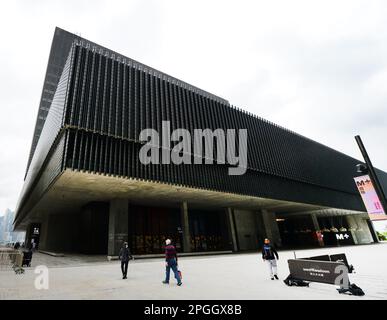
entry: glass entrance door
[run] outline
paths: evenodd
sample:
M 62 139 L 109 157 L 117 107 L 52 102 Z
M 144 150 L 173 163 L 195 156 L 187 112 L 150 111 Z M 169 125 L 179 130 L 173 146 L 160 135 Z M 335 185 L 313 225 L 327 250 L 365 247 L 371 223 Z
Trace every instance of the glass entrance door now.
M 151 207 L 139 206 L 131 206 L 129 209 L 129 240 L 131 243 L 131 248 L 134 254 L 149 254 L 162 253 L 164 252 L 165 240 L 168 238 L 172 239 L 174 245 L 176 246 L 177 250 L 181 252 L 181 233 L 179 233 L 180 225 L 180 209 L 170 208 Z
M 225 219 L 225 215 L 223 211 L 190 210 L 189 213 L 189 219 L 191 239 L 191 251 L 216 251 L 229 250 L 230 248 L 227 229 Z

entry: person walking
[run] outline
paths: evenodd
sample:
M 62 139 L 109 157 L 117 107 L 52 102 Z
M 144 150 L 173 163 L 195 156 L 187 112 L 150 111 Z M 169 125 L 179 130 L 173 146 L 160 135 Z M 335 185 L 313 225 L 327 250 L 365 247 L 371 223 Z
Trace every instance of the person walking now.
M 20 243 L 18 242 L 16 242 L 14 246 L 14 249 L 17 250 L 20 248 Z
M 270 271 L 270 275 L 271 279 L 272 280 L 276 279 L 279 280 L 277 273 L 277 260 L 279 260 L 279 256 L 277 252 L 273 246 L 271 245 L 270 240 L 266 238 L 264 241 L 264 244 L 262 250 L 262 259 L 267 262 Z
M 129 260 L 132 259 L 132 256 L 127 242 L 125 242 L 124 241 L 123 246 L 120 250 L 119 254 L 119 258 L 121 261 L 121 269 L 123 277 L 122 279 L 127 279 L 127 273 Z
M 179 274 L 177 261 L 177 257 L 176 248 L 171 244 L 171 240 L 170 239 L 166 239 L 165 244 L 166 242 L 165 251 L 166 271 L 166 277 L 164 281 L 162 282 L 165 284 L 169 284 L 170 274 L 170 272 L 171 268 L 177 281 L 177 285 L 179 286 L 183 285 Z

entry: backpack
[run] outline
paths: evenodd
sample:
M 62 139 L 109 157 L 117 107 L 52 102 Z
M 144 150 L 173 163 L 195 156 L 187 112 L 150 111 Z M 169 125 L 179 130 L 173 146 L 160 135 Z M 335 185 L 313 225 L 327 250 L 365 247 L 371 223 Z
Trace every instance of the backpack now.
M 363 290 L 359 287 L 354 284 L 351 284 L 349 287 L 349 291 L 352 295 L 359 296 L 364 296 L 365 294 Z
M 350 284 L 348 288 L 344 288 L 338 289 L 338 292 L 341 293 L 347 293 L 347 292 L 352 295 L 357 296 L 364 296 L 365 294 L 363 290 L 355 284 Z
M 290 274 L 284 281 L 284 283 L 288 286 L 308 287 L 309 287 L 309 283 L 303 280 L 292 278 Z

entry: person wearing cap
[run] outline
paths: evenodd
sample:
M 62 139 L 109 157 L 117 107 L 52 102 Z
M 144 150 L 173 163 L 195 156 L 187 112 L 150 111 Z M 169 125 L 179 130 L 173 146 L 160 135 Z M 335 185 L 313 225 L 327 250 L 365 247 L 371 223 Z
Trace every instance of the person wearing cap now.
M 122 247 L 120 250 L 119 254 L 119 258 L 121 261 L 121 269 L 123 277 L 122 279 L 127 279 L 127 273 L 129 260 L 132 259 L 131 253 L 127 242 L 124 242 Z
M 270 240 L 266 238 L 264 241 L 264 244 L 262 250 L 262 259 L 267 262 L 267 263 L 269 267 L 271 280 L 274 280 L 274 278 L 278 280 L 279 279 L 277 273 L 277 261 L 279 258 L 279 256 L 277 252 L 273 246 L 271 245 Z
M 166 239 L 165 244 L 166 242 L 165 251 L 166 271 L 166 277 L 164 281 L 162 282 L 165 284 L 169 284 L 170 274 L 170 273 L 171 268 L 177 281 L 177 285 L 180 286 L 182 285 L 181 279 L 178 271 L 177 258 L 176 248 L 171 244 L 171 240 L 170 239 Z

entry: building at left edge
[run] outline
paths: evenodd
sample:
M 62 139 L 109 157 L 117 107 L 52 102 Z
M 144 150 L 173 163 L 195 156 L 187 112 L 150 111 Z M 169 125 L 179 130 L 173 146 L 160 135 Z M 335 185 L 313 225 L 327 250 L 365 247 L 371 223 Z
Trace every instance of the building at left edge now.
M 37 242 L 40 249 L 53 251 L 116 255 L 123 241 L 127 241 L 135 254 L 161 253 L 164 240 L 171 237 L 180 252 L 229 251 L 257 250 L 265 237 L 270 237 L 278 247 L 290 248 L 372 243 L 377 239 L 353 180 L 359 161 L 319 143 L 230 105 L 228 101 L 57 27 L 52 44 L 23 187 L 16 210 L 15 229 L 26 231 L 26 243 Z M 161 132 L 162 121 L 170 121 L 171 129 L 184 128 L 191 132 L 195 129 L 248 129 L 246 173 L 242 175 L 228 175 L 228 165 L 217 162 L 216 153 L 214 164 L 154 164 L 144 165 L 138 160 L 139 150 L 143 144 L 138 137 L 142 129 L 151 128 Z M 383 187 L 387 190 L 387 173 L 377 169 Z

